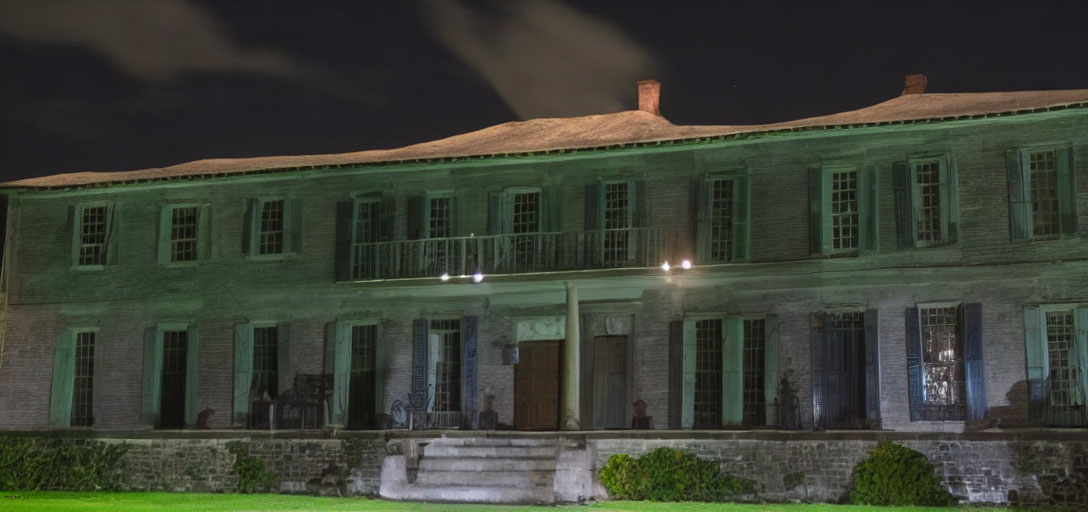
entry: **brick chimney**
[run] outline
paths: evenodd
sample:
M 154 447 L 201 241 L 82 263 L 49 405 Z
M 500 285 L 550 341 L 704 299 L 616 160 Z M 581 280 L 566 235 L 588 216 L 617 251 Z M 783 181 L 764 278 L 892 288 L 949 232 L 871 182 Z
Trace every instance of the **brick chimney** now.
M 639 110 L 647 112 L 657 116 L 661 115 L 659 110 L 661 82 L 651 79 L 637 81 Z
M 927 78 L 925 74 L 910 74 L 905 76 L 905 85 L 901 95 L 916 94 L 924 94 L 927 86 Z

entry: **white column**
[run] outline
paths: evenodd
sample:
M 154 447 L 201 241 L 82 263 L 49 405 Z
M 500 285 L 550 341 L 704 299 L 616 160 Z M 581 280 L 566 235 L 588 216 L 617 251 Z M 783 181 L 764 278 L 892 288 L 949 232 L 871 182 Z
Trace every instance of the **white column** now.
M 580 409 L 580 334 L 578 296 L 576 287 L 568 281 L 566 298 L 567 302 L 566 335 L 563 348 L 563 372 L 562 403 L 563 409 L 562 430 L 581 430 L 579 413 Z

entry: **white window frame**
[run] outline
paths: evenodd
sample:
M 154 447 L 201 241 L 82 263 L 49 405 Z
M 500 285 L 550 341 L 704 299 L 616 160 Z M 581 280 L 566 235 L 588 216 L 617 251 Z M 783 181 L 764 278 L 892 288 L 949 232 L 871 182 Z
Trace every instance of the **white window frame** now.
M 111 239 L 111 230 L 117 228 L 111 224 L 116 223 L 116 203 L 112 201 L 92 201 L 75 204 L 74 217 L 71 221 L 73 227 L 71 235 L 71 263 L 70 267 L 79 270 L 103 270 L 108 264 L 111 249 L 117 250 L 116 246 Z M 83 216 L 85 208 L 106 207 L 106 212 L 104 241 L 101 247 L 103 264 L 81 264 L 80 259 L 82 244 Z
M 943 245 L 952 242 L 950 231 L 952 204 L 956 199 L 953 195 L 952 175 L 950 171 L 950 161 L 947 155 L 942 154 L 934 155 L 921 155 L 908 158 L 907 163 L 911 190 L 911 227 L 916 247 L 922 248 Z M 924 241 L 919 237 L 921 202 L 921 187 L 918 183 L 918 166 L 936 161 L 938 164 L 940 212 L 940 222 L 941 236 L 939 240 L 931 241 Z
M 454 190 L 436 190 L 434 191 L 427 191 L 424 195 L 424 221 L 422 237 L 426 239 L 436 238 L 431 235 L 431 223 L 433 216 L 431 204 L 432 199 L 449 199 L 449 218 L 450 238 L 458 236 L 455 224 L 455 213 L 453 210 L 455 203 L 454 199 L 455 195 Z
M 865 170 L 864 166 L 856 165 L 836 164 L 834 165 L 824 165 L 821 169 L 822 190 L 821 205 L 822 216 L 821 220 L 822 238 L 825 247 L 824 254 L 852 254 L 861 252 L 862 238 L 866 235 L 863 231 L 861 221 L 864 214 L 863 208 L 862 195 L 868 191 L 863 190 L 861 175 Z M 834 231 L 832 205 L 834 173 L 855 172 L 855 201 L 857 205 L 856 217 L 857 239 L 857 247 L 835 249 L 833 235 Z

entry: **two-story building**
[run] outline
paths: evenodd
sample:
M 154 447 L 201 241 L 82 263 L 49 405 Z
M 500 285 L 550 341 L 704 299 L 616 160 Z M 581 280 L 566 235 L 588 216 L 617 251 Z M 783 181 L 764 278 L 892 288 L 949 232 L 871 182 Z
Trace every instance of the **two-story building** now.
M 520 121 L 409 147 L 346 154 L 209 160 L 128 172 L 62 174 L 4 183 L 3 336 L 0 346 L 0 429 L 262 427 L 308 395 L 319 405 L 296 412 L 304 425 L 363 429 L 404 425 L 541 430 L 630 428 L 640 399 L 654 429 L 799 428 L 961 431 L 974 420 L 1010 425 L 1087 426 L 1088 319 L 1088 90 L 933 94 L 912 86 L 901 96 L 860 110 L 760 126 L 676 126 L 658 113 L 658 82 L 640 82 L 640 110 L 575 118 Z

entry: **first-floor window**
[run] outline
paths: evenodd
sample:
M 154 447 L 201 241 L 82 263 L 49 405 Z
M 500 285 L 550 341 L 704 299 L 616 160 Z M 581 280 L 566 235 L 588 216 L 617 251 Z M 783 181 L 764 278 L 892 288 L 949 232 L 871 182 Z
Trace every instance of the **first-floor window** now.
M 162 332 L 163 354 L 161 385 L 161 428 L 180 428 L 185 425 L 186 391 L 187 387 L 188 337 L 186 330 L 170 331 Z
M 1077 375 L 1078 369 L 1077 359 L 1078 355 L 1075 351 L 1075 335 L 1074 314 L 1073 310 L 1046 311 L 1046 329 L 1047 350 L 1049 369 L 1049 400 L 1051 407 L 1062 408 L 1078 406 L 1083 404 Z
M 461 411 L 461 344 L 460 319 L 448 319 L 446 320 L 432 320 L 430 326 L 430 334 L 432 341 L 431 351 L 434 368 L 435 384 L 433 410 L 443 412 Z
M 278 381 L 278 352 L 277 327 L 271 326 L 253 328 L 253 382 L 251 387 L 255 400 L 268 400 L 276 398 L 280 391 L 281 385 Z
M 93 403 L 94 360 L 96 332 L 90 331 L 76 333 L 75 345 L 74 387 L 71 422 L 71 426 L 90 426 L 94 425 Z
M 770 363 L 777 363 L 777 318 L 772 316 L 764 318 L 718 318 L 691 320 L 686 322 L 684 337 L 685 353 L 694 356 L 694 360 L 685 360 L 685 392 L 686 399 L 683 413 L 682 425 L 698 429 L 714 429 L 723 427 L 760 426 L 768 424 L 767 406 L 774 402 L 777 394 L 776 373 L 769 372 Z
M 743 393 L 744 403 L 744 424 L 749 425 L 762 425 L 766 423 L 765 370 L 765 319 L 744 319 L 743 323 L 744 335 L 744 352 L 743 371 L 744 389 Z
M 695 337 L 696 347 L 694 409 L 694 429 L 721 428 L 722 406 L 721 390 L 722 382 L 722 322 L 719 318 L 712 320 L 700 320 L 695 322 Z
M 960 335 L 961 329 L 959 311 L 958 307 L 921 308 L 922 349 L 923 361 L 923 420 L 964 420 L 966 415 L 965 378 L 963 341 Z

